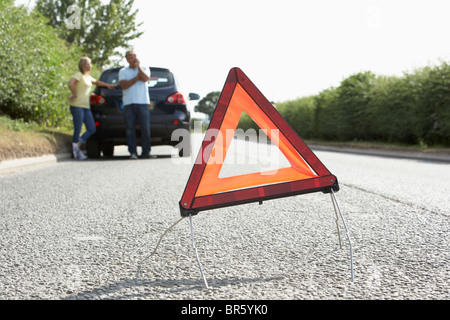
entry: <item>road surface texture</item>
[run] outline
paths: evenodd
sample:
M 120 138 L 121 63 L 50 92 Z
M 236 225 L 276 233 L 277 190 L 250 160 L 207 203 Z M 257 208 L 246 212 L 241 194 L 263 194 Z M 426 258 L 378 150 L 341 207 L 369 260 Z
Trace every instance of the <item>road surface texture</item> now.
M 83 162 L 70 160 L 0 175 L 0 299 L 150 299 L 178 300 L 183 299 L 229 300 L 254 299 L 273 300 L 340 299 L 450 299 L 450 293 L 450 165 L 446 163 L 389 158 L 322 151 L 315 152 L 328 169 L 338 177 L 341 189 L 336 196 L 350 232 L 353 247 L 354 283 L 351 279 L 349 246 L 342 221 L 336 227 L 336 217 L 330 195 L 317 193 L 231 207 L 202 212 L 192 218 L 196 247 L 209 288 L 205 288 L 192 246 L 189 219 L 184 219 L 163 237 L 156 253 L 152 254 L 164 232 L 180 218 L 178 203 L 184 190 L 194 159 L 176 157 L 171 148 L 155 147 L 156 159 L 129 160 L 125 148 L 116 148 L 116 156 L 111 159 L 88 160 Z M 240 164 L 236 155 L 235 165 L 227 165 L 229 175 L 256 165 L 249 160 L 259 155 L 248 148 L 244 157 L 250 166 Z M 257 167 L 261 168 L 269 164 L 260 162 Z M 339 235 L 342 241 L 342 250 L 339 244 Z

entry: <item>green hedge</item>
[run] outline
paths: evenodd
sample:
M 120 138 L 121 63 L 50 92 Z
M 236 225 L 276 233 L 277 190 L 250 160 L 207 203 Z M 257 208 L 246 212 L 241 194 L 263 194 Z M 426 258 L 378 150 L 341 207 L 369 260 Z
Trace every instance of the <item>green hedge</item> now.
M 302 98 L 277 104 L 277 108 L 281 114 L 303 139 L 314 139 L 332 141 L 364 141 L 437 146 L 450 146 L 450 65 L 444 61 L 439 66 L 425 67 L 399 77 L 389 76 L 377 76 L 370 72 L 364 72 L 353 75 L 343 80 L 337 88 L 329 88 L 314 96 Z M 248 116 L 241 120 L 240 127 L 244 129 L 248 128 L 251 122 Z
M 81 51 L 77 48 L 67 46 L 65 42 L 58 37 L 56 30 L 46 25 L 46 20 L 39 14 L 33 11 L 29 13 L 23 6 L 15 7 L 12 1 L 1 1 L 0 6 L 0 58 L 1 62 L 0 75 L 0 113 L 15 119 L 22 119 L 26 121 L 33 121 L 43 125 L 56 126 L 70 124 L 71 119 L 67 99 L 69 95 L 67 84 L 71 74 L 77 70 L 78 61 L 81 56 Z

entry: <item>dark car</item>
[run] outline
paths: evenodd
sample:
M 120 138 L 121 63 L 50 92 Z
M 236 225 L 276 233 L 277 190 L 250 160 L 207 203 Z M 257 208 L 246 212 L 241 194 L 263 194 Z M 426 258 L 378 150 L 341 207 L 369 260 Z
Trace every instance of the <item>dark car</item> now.
M 125 116 L 123 112 L 122 91 L 119 85 L 118 75 L 120 68 L 112 68 L 103 71 L 99 80 L 111 84 L 117 84 L 118 88 L 112 90 L 97 86 L 91 96 L 90 103 L 96 126 L 96 133 L 88 139 L 86 145 L 87 153 L 90 158 L 98 158 L 102 155 L 109 157 L 113 156 L 115 145 L 127 145 Z M 151 145 L 166 145 L 177 146 L 181 141 L 172 141 L 172 133 L 177 129 L 184 129 L 189 130 L 190 114 L 184 97 L 179 91 L 174 75 L 169 69 L 163 68 L 150 67 L 151 76 L 148 84 L 151 103 L 149 107 L 151 114 Z M 179 156 L 190 156 L 190 143 L 183 142 L 184 147 L 179 149 Z M 137 128 L 137 145 L 141 145 L 141 135 L 138 123 Z M 199 95 L 190 92 L 189 100 L 199 100 Z

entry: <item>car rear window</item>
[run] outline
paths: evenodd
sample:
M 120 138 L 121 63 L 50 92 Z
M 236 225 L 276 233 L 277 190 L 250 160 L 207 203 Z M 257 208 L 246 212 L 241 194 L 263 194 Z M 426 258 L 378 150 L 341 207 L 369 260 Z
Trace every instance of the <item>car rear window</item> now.
M 150 79 L 148 82 L 148 86 L 151 88 L 155 88 L 172 86 L 174 83 L 174 79 L 173 75 L 170 71 L 164 70 L 155 70 L 151 69 Z M 109 84 L 118 84 L 118 76 L 119 70 L 113 70 L 115 71 L 106 72 L 102 75 L 101 80 Z

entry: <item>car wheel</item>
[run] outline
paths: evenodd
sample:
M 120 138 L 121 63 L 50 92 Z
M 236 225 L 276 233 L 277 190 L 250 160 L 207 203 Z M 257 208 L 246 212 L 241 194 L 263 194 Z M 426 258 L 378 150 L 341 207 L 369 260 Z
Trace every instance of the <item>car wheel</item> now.
M 74 144 L 70 143 L 70 146 L 69 146 L 71 158 L 74 159 L 73 149 L 73 145 Z
M 87 140 L 86 144 L 87 154 L 89 158 L 100 158 L 101 151 L 100 148 L 100 144 L 98 140 L 94 138 L 91 138 Z
M 103 155 L 106 157 L 113 157 L 114 151 L 114 145 L 110 144 L 108 144 L 103 146 Z

